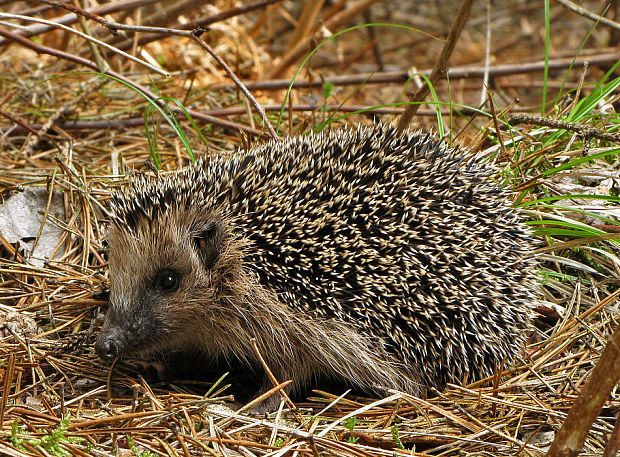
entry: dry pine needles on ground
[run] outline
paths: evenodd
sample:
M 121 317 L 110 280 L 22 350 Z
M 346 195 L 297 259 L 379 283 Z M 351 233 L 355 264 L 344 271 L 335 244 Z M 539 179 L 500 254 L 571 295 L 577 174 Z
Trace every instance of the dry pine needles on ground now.
M 449 2 L 400 2 L 401 9 L 379 1 L 307 2 L 264 1 L 205 5 L 190 1 L 154 1 L 77 4 L 4 2 L 0 30 L 2 89 L 0 111 L 0 193 L 5 207 L 14 195 L 29 195 L 21 204 L 30 206 L 34 229 L 17 239 L 0 238 L 0 389 L 0 453 L 8 455 L 330 455 L 543 455 L 584 388 L 616 325 L 620 277 L 618 188 L 618 79 L 613 70 L 618 63 L 618 10 L 597 11 L 598 2 L 582 2 L 586 13 L 552 3 L 547 22 L 538 2 L 500 2 L 485 10 L 484 2 L 475 5 L 450 57 L 449 84 L 437 62 L 459 7 Z M 229 79 L 253 80 L 248 86 L 274 127 L 294 70 L 313 49 L 317 51 L 301 73 L 285 106 L 280 130 L 298 134 L 348 113 L 359 112 L 339 122 L 367 122 L 374 115 L 390 122 L 424 81 L 417 73 L 431 78 L 441 109 L 441 121 L 433 104 L 419 108 L 412 125 L 435 129 L 468 146 L 473 159 L 496 165 L 498 180 L 514 189 L 515 203 L 526 208 L 539 241 L 544 297 L 535 322 L 537 330 L 520 365 L 473 384 L 454 385 L 426 400 L 391 391 L 378 400 L 318 391 L 294 413 L 282 411 L 264 418 L 222 407 L 231 397 L 226 378 L 210 387 L 182 381 L 171 385 L 147 381 L 129 365 L 108 366 L 96 358 L 92 346 L 107 304 L 107 282 L 104 209 L 112 191 L 121 186 L 127 173 L 152 173 L 186 166 L 191 154 L 217 154 L 248 146 L 271 135 L 256 108 Z M 619 399 L 614 388 L 587 434 L 582 455 L 612 453 Z M 352 30 L 315 48 L 324 39 L 351 26 L 376 22 L 417 27 L 426 33 L 379 25 Z M 37 262 L 27 258 L 33 243 L 50 260 Z M 124 31 L 121 24 L 168 28 Z M 602 13 L 609 21 L 597 25 L 587 14 Z M 17 212 L 3 214 L 3 220 L 28 218 Z M 226 73 L 213 55 L 228 63 Z M 550 30 L 549 42 L 538 30 Z M 60 29 L 49 21 L 74 28 Z

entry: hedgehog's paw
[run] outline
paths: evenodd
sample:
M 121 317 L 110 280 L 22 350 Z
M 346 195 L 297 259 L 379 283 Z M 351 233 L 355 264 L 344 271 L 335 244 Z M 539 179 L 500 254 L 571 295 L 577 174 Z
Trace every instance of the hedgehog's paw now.
M 143 360 L 132 360 L 131 363 L 144 378 L 152 380 L 163 381 L 167 381 L 170 377 L 169 370 L 164 362 Z
M 159 354 L 155 357 L 145 359 L 131 360 L 131 364 L 135 367 L 142 376 L 149 380 L 165 382 L 169 382 L 173 380 L 182 378 L 192 373 L 192 369 L 199 365 L 194 357 L 184 353 L 178 352 Z
M 251 411 L 256 414 L 265 415 L 263 414 L 277 411 L 284 398 L 278 390 L 256 405 L 251 408 Z M 258 391 L 255 397 L 259 397 L 270 390 L 274 387 L 273 383 L 265 376 L 265 379 L 261 387 Z M 291 383 L 282 389 L 286 395 L 290 397 L 291 391 Z M 284 376 L 277 378 L 280 379 L 290 379 Z
M 272 395 L 266 399 L 255 405 L 250 409 L 251 412 L 258 415 L 263 415 L 277 411 L 283 399 L 277 392 Z

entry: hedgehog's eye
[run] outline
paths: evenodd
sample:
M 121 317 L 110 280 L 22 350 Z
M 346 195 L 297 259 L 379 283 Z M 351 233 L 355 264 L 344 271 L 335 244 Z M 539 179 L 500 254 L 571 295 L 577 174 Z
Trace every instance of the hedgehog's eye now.
M 169 292 L 173 291 L 177 289 L 179 284 L 179 280 L 178 275 L 174 271 L 168 270 L 162 270 L 157 274 L 156 284 L 158 288 L 164 291 Z

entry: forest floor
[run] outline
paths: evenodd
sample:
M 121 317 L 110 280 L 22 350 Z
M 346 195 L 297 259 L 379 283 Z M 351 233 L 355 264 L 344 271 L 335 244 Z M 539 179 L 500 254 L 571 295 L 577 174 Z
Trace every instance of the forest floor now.
M 620 72 L 620 1 L 476 1 L 460 33 L 448 38 L 463 1 L 397 2 L 373 0 L 216 2 L 144 0 L 86 1 L 73 3 L 0 1 L 0 454 L 12 456 L 85 455 L 103 456 L 280 455 L 398 456 L 403 455 L 565 455 L 576 446 L 585 455 L 613 455 L 620 439 L 616 419 L 620 408 L 618 347 L 613 336 L 620 304 Z M 473 384 L 466 380 L 426 399 L 393 391 L 385 398 L 366 398 L 341 391 L 318 390 L 273 414 L 258 416 L 233 400 L 236 379 L 215 374 L 216 383 L 190 381 L 156 382 L 142 376 L 131 362 L 108 364 L 97 357 L 93 346 L 107 308 L 109 280 L 105 239 L 108 201 L 130 173 L 154 174 L 187 166 L 195 157 L 229 152 L 279 137 L 348 124 L 398 121 L 404 113 L 414 116 L 406 123 L 413 129 L 431 130 L 465 149 L 470 160 L 495 166 L 497 181 L 512 191 L 515 206 L 521 207 L 535 236 L 543 298 L 535 309 L 534 332 L 519 364 Z M 234 79 L 244 81 L 250 100 Z M 584 414 L 569 414 L 576 403 Z M 449 59 L 443 72 L 441 56 Z

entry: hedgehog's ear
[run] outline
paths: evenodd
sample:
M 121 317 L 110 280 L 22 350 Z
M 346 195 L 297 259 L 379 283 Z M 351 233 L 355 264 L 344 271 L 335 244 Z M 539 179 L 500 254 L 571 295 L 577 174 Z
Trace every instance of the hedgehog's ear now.
M 211 220 L 206 225 L 204 229 L 201 233 L 194 237 L 194 242 L 200 258 L 207 269 L 213 268 L 220 254 L 223 230 L 219 221 Z

